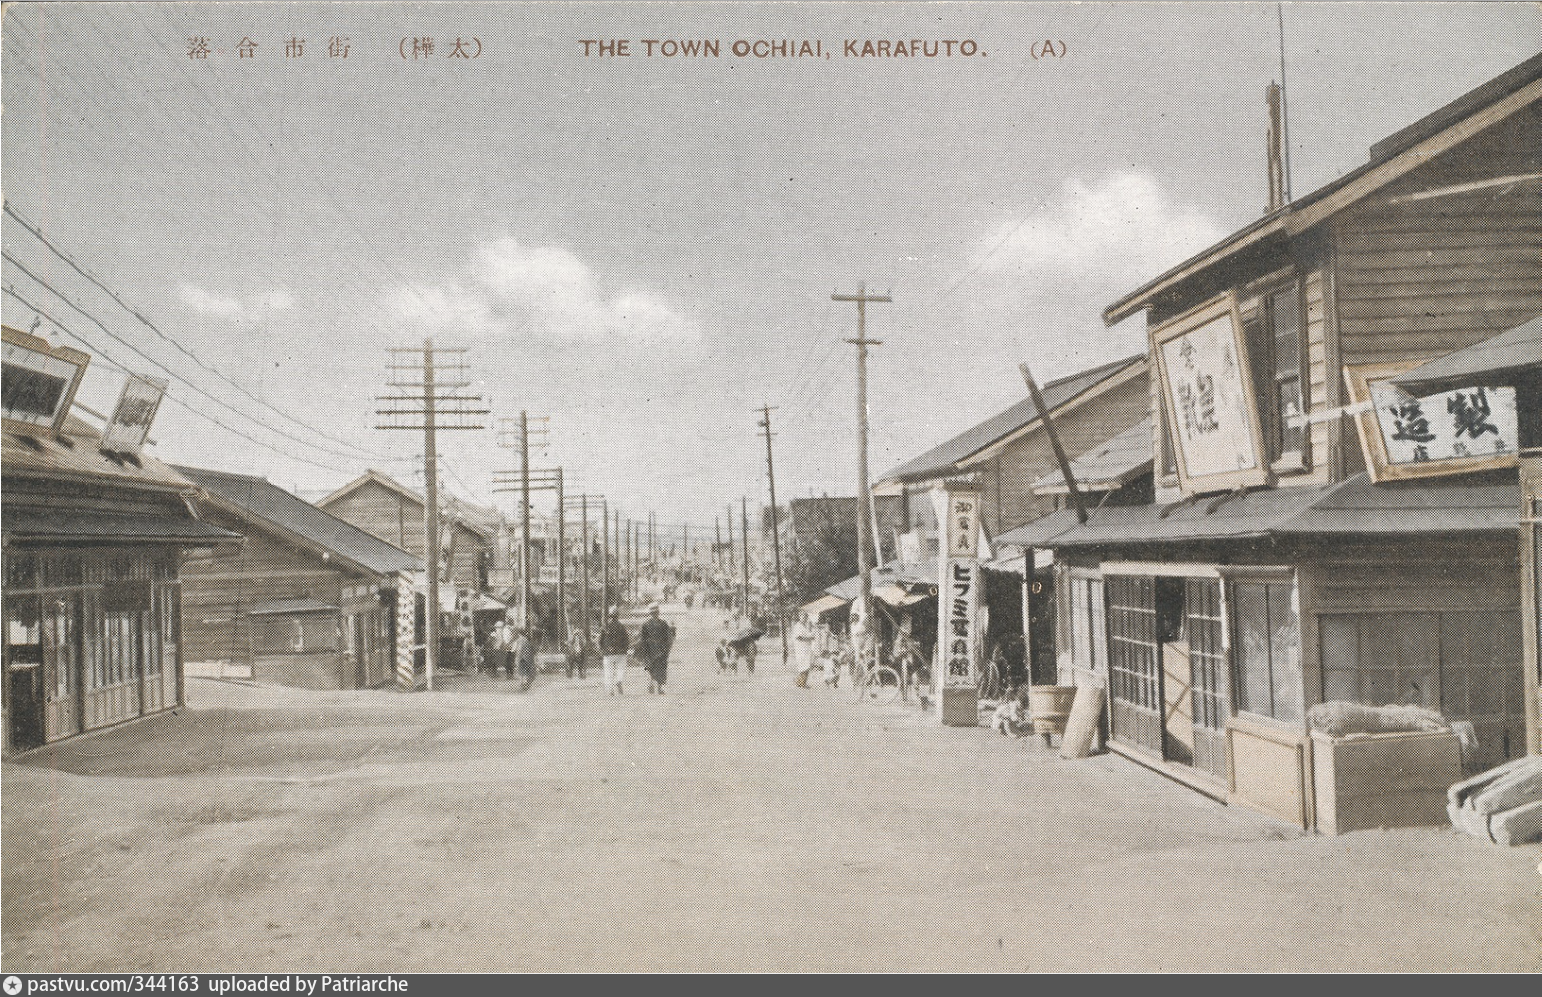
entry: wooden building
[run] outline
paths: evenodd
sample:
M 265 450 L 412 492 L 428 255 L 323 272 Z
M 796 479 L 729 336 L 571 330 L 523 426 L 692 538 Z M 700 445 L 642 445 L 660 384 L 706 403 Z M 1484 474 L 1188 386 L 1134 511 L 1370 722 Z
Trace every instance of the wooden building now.
M 317 506 L 332 515 L 421 559 L 425 549 L 423 526 L 424 500 L 421 494 L 373 469 L 317 502 Z M 458 594 L 475 594 L 488 590 L 488 571 L 494 566 L 500 519 L 497 512 L 448 498 L 441 516 L 441 581 L 450 583 Z
M 397 600 L 411 597 L 414 576 L 422 570 L 420 560 L 258 477 L 180 466 L 176 470 L 198 487 L 197 505 L 203 519 L 242 534 L 242 544 L 191 554 L 183 565 L 184 655 L 188 661 L 236 661 L 246 665 L 252 678 L 261 683 L 324 689 L 372 687 L 393 681 L 397 658 Z
M 1144 311 L 1148 325 L 1154 502 L 1096 508 L 1083 525 L 1068 511 L 1044 519 L 1016 539 L 1055 551 L 1062 680 L 1106 683 L 1110 747 L 1219 797 L 1237 799 L 1309 827 L 1316 824 L 1313 747 L 1305 713 L 1321 701 L 1421 705 L 1475 725 L 1479 743 L 1467 764 L 1481 767 L 1524 752 L 1526 744 L 1517 522 L 1517 448 L 1537 445 L 1534 417 L 1510 395 L 1470 387 L 1424 398 L 1395 393 L 1388 381 L 1422 362 L 1490 339 L 1542 314 L 1542 68 L 1540 55 L 1374 146 L 1368 164 L 1268 215 L 1112 304 L 1103 315 L 1110 325 Z
M 0 452 L 0 476 L 3 480 L 4 642 L 4 749 L 7 754 L 177 707 L 184 702 L 179 567 L 185 551 L 239 539 L 235 534 L 199 520 L 186 500 L 194 486 L 166 465 L 134 449 L 103 451 L 103 434 L 68 412 L 90 356 L 6 327 L 4 334 L 3 448 Z
M 1056 508 L 1054 500 L 1035 493 L 1032 484 L 1058 466 L 1039 412 L 1031 399 L 1025 399 L 882 475 L 874 486 L 875 495 L 902 495 L 909 525 L 919 531 L 917 557 L 936 557 L 936 525 L 927 493 L 943 481 L 968 481 L 980 489 L 983 506 L 982 524 L 992 538 L 1036 519 Z M 1041 392 L 1054 420 L 1062 445 L 1070 457 L 1077 457 L 1138 423 L 1146 415 L 1148 404 L 1145 356 L 1133 356 L 1047 383 Z

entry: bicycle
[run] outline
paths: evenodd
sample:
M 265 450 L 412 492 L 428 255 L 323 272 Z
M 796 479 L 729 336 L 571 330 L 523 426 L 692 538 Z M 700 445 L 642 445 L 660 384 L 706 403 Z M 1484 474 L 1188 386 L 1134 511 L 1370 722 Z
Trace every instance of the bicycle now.
M 864 655 L 858 655 L 852 669 L 853 685 L 859 700 L 882 703 L 892 703 L 904 692 L 904 683 L 898 671 Z

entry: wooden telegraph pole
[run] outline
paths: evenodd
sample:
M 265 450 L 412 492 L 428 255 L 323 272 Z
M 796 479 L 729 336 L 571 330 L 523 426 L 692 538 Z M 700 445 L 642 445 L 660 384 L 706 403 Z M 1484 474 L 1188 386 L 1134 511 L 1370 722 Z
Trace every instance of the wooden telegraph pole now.
M 867 338 L 865 332 L 865 308 L 868 303 L 893 303 L 890 295 L 868 295 L 863 282 L 855 295 L 832 294 L 832 301 L 857 303 L 858 336 L 845 341 L 857 346 L 858 406 L 858 488 L 857 503 L 859 572 L 861 580 L 861 612 L 863 623 L 872 633 L 872 599 L 871 574 L 877 537 L 871 536 L 866 507 L 870 499 L 868 456 L 867 348 L 872 345 L 881 345 L 881 341 Z
M 763 402 L 761 409 L 763 420 L 759 425 L 764 431 L 765 440 L 772 525 L 774 566 L 776 579 L 776 598 L 777 610 L 776 615 L 781 636 L 783 664 L 786 665 L 789 656 L 788 637 L 786 630 L 786 609 L 784 601 L 783 582 L 779 540 L 778 517 L 773 460 L 771 422 L 770 411 L 774 408 Z
M 490 414 L 479 396 L 460 393 L 470 385 L 463 360 L 435 366 L 435 354 L 465 354 L 465 349 L 436 348 L 429 336 L 420 348 L 396 348 L 389 351 L 392 356 L 388 385 L 395 391 L 377 398 L 377 415 L 386 419 L 377 429 L 422 431 L 424 435 L 425 497 L 423 531 L 428 603 L 425 608 L 425 685 L 432 692 L 438 653 L 439 575 L 440 545 L 439 539 L 437 433 L 442 430 L 480 430 L 486 426 L 470 419 Z M 409 660 L 404 666 L 399 656 L 398 683 L 404 687 L 415 688 L 415 676 Z M 421 363 L 402 364 L 397 362 L 402 354 L 421 355 Z M 411 635 L 398 635 L 398 643 L 411 640 Z M 412 380 L 408 373 L 421 379 Z

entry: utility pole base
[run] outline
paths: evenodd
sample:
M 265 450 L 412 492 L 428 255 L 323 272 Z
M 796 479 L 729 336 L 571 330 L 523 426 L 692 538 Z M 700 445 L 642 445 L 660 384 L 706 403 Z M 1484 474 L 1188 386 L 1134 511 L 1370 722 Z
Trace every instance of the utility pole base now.
M 943 726 L 972 727 L 979 725 L 978 716 L 979 701 L 978 688 L 974 686 L 948 686 L 940 689 L 940 718 Z

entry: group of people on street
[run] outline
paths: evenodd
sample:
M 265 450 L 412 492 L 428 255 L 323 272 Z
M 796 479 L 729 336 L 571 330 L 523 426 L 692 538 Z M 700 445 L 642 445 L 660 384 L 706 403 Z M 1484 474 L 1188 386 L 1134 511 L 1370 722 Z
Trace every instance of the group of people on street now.
M 659 603 L 652 603 L 648 608 L 649 616 L 640 627 L 634 647 L 629 633 L 620 620 L 618 607 L 610 607 L 606 623 L 600 634 L 600 641 L 605 685 L 608 695 L 622 695 L 629 651 L 633 653 L 649 676 L 649 693 L 664 694 L 667 681 L 668 660 L 676 635 L 676 627 L 661 618 Z
M 676 627 L 661 618 L 659 604 L 649 605 L 649 615 L 640 628 L 634 645 L 630 634 L 619 618 L 619 607 L 611 606 L 598 640 L 607 695 L 621 695 L 630 652 L 649 674 L 649 693 L 664 693 L 667 680 L 668 660 L 676 635 Z M 494 676 L 502 673 L 512 680 L 517 674 L 521 681 L 521 691 L 528 691 L 536 677 L 536 645 L 529 631 L 514 627 L 506 620 L 500 620 L 492 630 L 486 653 L 487 670 Z M 567 677 L 585 678 L 592 645 L 582 630 L 575 631 L 564 651 Z

